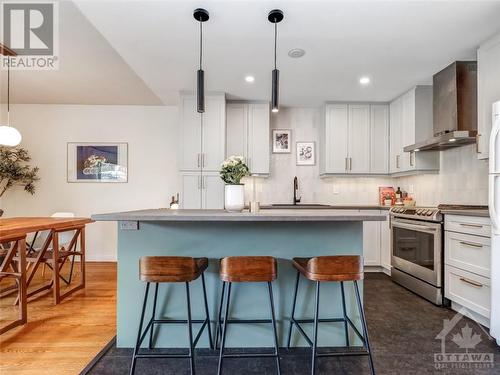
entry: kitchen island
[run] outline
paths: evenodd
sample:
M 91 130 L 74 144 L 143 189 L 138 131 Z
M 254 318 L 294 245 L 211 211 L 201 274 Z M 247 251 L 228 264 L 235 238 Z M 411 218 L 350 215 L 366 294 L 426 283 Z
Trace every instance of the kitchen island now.
M 139 257 L 149 255 L 159 255 L 205 257 L 209 258 L 209 267 L 205 273 L 211 320 L 215 321 L 221 290 L 221 283 L 218 276 L 218 263 L 220 258 L 232 255 L 268 255 L 278 259 L 278 278 L 274 283 L 274 289 L 280 346 L 284 345 L 290 314 L 296 273 L 290 260 L 295 257 L 310 257 L 324 255 L 363 255 L 363 221 L 385 221 L 385 215 L 379 214 L 344 213 L 340 210 L 265 210 L 258 213 L 231 213 L 220 210 L 179 210 L 158 209 L 93 215 L 92 219 L 96 221 L 118 221 L 118 268 L 117 347 L 134 347 L 145 284 L 139 281 L 138 272 Z M 236 318 L 269 318 L 268 299 L 266 285 L 252 284 L 234 284 L 231 302 L 231 317 Z M 240 325 L 228 328 L 227 347 L 251 346 L 260 347 L 272 346 L 272 334 L 269 325 Z M 159 289 L 157 313 L 169 318 L 185 319 L 185 290 L 180 284 L 163 284 Z M 321 289 L 322 296 L 319 316 L 338 317 L 342 315 L 339 284 L 335 283 L 324 283 Z M 156 329 L 155 335 L 156 345 L 160 347 L 187 347 L 186 327 L 182 325 L 169 325 Z M 310 318 L 313 314 L 314 289 L 313 284 L 301 278 L 296 316 Z M 321 328 L 318 341 L 320 345 L 344 345 L 343 323 L 324 323 Z M 193 319 L 198 319 L 204 316 L 201 280 L 192 282 L 191 295 Z M 353 287 L 349 283 L 346 287 L 347 308 L 352 320 L 359 324 L 359 318 L 356 310 Z M 308 346 L 296 332 L 292 341 L 293 345 Z M 208 347 L 208 338 L 204 333 L 198 345 Z M 147 307 L 146 317 L 151 316 L 151 306 Z

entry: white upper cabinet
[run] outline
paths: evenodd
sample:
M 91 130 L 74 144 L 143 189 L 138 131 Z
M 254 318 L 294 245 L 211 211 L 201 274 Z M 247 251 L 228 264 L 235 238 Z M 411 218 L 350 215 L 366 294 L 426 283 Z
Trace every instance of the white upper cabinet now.
M 383 104 L 381 105 L 371 105 L 370 122 L 370 173 L 383 174 L 387 174 L 389 171 L 389 150 L 388 146 L 389 140 L 389 109 L 388 105 Z
M 389 162 L 391 174 L 407 174 L 419 172 L 430 172 L 439 170 L 439 151 L 410 152 L 404 152 L 404 147 L 429 138 L 433 137 L 432 99 L 433 101 L 432 86 L 416 86 L 391 102 L 390 107 L 390 160 Z
M 260 175 L 265 176 L 269 174 L 270 168 L 270 109 L 268 103 L 237 102 L 227 103 L 227 126 L 226 135 L 227 143 L 226 147 L 227 151 L 227 156 L 236 155 L 240 155 L 244 156 L 248 166 L 252 175 Z
M 205 100 L 205 111 L 202 115 L 196 111 L 196 96 L 191 94 L 181 96 L 180 121 L 180 163 L 179 167 L 181 171 L 195 171 L 199 170 L 212 171 L 218 171 L 224 159 L 225 151 L 225 146 L 226 106 L 224 94 L 214 94 L 206 95 Z
M 388 173 L 388 149 L 389 145 L 388 132 L 389 121 L 388 116 L 388 106 L 384 104 L 326 104 L 320 132 L 320 175 L 339 174 L 354 174 L 363 175 Z
M 500 34 L 482 44 L 478 50 L 477 54 L 478 74 L 478 126 L 477 143 L 478 159 L 487 159 L 489 156 L 489 139 L 492 123 L 492 104 L 497 101 L 500 101 Z
M 325 121 L 325 126 L 324 149 L 320 151 L 320 157 L 325 157 L 324 168 L 324 173 L 348 173 L 348 144 L 349 122 L 349 116 L 348 105 L 344 104 L 333 104 L 326 106 Z
M 366 105 L 349 105 L 349 127 L 348 146 L 349 168 L 349 173 L 362 174 L 370 173 L 370 105 Z

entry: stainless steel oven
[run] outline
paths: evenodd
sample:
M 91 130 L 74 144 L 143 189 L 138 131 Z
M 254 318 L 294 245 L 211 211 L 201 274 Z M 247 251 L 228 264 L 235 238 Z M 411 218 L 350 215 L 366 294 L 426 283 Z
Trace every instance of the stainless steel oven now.
M 437 208 L 410 208 L 396 207 L 391 210 L 391 244 L 392 254 L 391 259 L 392 267 L 391 278 L 396 282 L 438 305 L 443 305 L 442 279 L 443 265 L 443 229 L 442 216 Z

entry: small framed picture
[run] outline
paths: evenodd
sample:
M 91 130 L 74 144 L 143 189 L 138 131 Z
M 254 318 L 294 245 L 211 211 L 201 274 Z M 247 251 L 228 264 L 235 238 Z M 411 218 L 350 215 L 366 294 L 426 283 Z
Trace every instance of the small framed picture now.
M 297 166 L 315 166 L 315 142 L 296 142 L 296 150 Z
M 291 130 L 286 130 L 276 129 L 278 130 L 273 130 L 272 134 L 273 140 L 273 153 L 291 153 Z
M 128 143 L 67 143 L 67 181 L 72 183 L 76 182 L 113 183 L 124 183 L 128 182 Z

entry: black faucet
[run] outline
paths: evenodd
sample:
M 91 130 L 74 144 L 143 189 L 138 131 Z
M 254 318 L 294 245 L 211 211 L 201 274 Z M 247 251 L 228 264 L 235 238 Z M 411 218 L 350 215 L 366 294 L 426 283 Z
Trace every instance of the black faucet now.
M 297 197 L 298 189 L 299 189 L 298 184 L 298 180 L 296 176 L 294 177 L 293 186 L 294 194 L 293 201 L 293 205 L 297 205 L 297 203 L 300 203 L 301 199 L 300 197 Z

